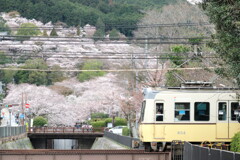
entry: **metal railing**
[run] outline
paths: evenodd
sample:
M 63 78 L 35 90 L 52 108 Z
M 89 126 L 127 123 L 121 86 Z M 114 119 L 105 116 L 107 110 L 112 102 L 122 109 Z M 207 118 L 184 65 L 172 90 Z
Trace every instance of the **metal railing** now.
M 203 147 L 195 145 L 193 145 L 187 142 L 185 142 L 184 145 L 183 160 L 240 160 L 240 153 L 233 152 L 217 149 L 212 149 L 207 147 Z
M 8 126 L 2 126 L 4 127 L 0 127 L 0 138 L 9 137 L 19 135 L 25 133 L 26 133 L 26 126 L 10 126 L 12 127 Z
M 139 139 L 126 136 L 124 136 L 112 133 L 112 132 L 105 131 L 104 133 L 104 137 L 110 138 L 111 139 L 121 144 L 131 148 L 135 148 L 138 147 L 140 141 Z
M 104 128 L 90 128 L 84 127 L 86 128 L 82 127 L 80 128 L 72 127 L 30 127 L 28 131 L 28 133 L 88 133 L 103 132 L 104 130 Z

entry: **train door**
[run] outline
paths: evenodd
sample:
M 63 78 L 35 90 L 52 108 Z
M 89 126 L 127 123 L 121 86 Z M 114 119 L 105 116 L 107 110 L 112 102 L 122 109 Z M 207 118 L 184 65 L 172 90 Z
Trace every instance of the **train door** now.
M 230 102 L 229 111 L 229 138 L 232 138 L 235 134 L 236 133 L 240 131 L 240 126 L 238 122 L 238 119 L 237 119 L 240 113 L 239 114 L 240 110 L 240 107 L 239 102 Z
M 159 102 L 155 102 L 155 118 L 154 133 L 154 138 L 157 139 L 164 139 L 165 131 L 165 126 L 163 122 L 164 120 L 164 104 L 165 103 L 161 102 L 157 101 Z
M 229 106 L 229 102 L 225 101 L 226 102 L 218 102 L 217 111 L 217 115 L 216 132 L 216 138 L 218 139 L 222 139 L 229 138 L 229 117 L 228 119 L 229 112 L 228 114 Z
M 232 138 L 235 133 L 236 133 L 238 126 L 237 117 L 239 114 L 239 102 L 229 101 L 225 101 L 227 102 L 218 102 L 217 119 L 217 132 L 216 134 L 218 139 L 225 138 Z

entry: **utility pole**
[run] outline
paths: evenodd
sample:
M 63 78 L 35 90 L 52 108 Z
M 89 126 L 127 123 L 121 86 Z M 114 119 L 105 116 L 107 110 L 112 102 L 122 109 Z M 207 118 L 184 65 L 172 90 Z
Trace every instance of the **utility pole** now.
M 147 60 L 148 54 L 148 37 L 146 34 L 145 39 L 145 50 L 144 48 L 145 58 L 146 58 L 145 61 L 144 68 L 146 69 L 147 68 L 148 58 Z

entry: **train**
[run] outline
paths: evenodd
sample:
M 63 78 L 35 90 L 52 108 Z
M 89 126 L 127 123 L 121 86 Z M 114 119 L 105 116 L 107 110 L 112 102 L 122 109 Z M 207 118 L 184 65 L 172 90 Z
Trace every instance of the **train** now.
M 144 98 L 142 105 L 139 126 L 139 138 L 144 146 L 146 151 L 163 151 L 170 146 L 173 141 L 187 141 L 196 144 L 200 144 L 205 143 L 214 144 L 218 143 L 229 144 L 233 136 L 240 131 L 240 107 L 238 91 L 233 89 L 209 87 L 205 88 L 193 87 L 178 87 L 176 88 L 159 88 L 155 89 L 147 88 L 143 90 Z

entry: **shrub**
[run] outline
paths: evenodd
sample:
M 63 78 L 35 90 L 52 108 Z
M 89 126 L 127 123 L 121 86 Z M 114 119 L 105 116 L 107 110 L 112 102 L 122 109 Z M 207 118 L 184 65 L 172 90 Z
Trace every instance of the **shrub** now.
M 230 146 L 231 146 L 231 151 L 236 152 L 240 152 L 240 132 L 239 132 L 237 133 L 236 133 L 232 139 Z
M 105 127 L 105 121 L 98 121 L 94 122 L 91 122 L 91 125 L 94 127 L 92 128 Z
M 105 121 L 106 127 L 108 123 L 112 123 L 112 118 L 106 118 Z
M 115 119 L 114 126 L 123 126 L 127 125 L 127 120 L 122 118 L 116 117 Z
M 130 134 L 130 129 L 129 129 L 126 127 L 124 127 L 122 131 L 122 135 L 125 136 L 129 136 Z
M 45 126 L 43 125 L 47 124 L 47 119 L 43 118 L 45 117 L 39 116 L 35 118 L 34 118 L 33 122 L 33 126 L 40 127 Z
M 100 119 L 104 118 L 108 118 L 109 116 L 110 115 L 106 114 L 98 112 L 99 113 L 92 113 L 91 116 L 92 119 L 98 118 L 102 118 Z

